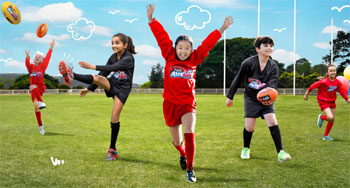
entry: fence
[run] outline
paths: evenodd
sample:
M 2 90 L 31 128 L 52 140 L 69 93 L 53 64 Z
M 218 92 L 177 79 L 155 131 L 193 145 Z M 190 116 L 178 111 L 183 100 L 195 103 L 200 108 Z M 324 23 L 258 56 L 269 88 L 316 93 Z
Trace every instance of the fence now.
M 131 92 L 133 94 L 159 94 L 163 93 L 163 89 L 153 88 L 141 89 L 143 88 L 133 88 Z M 79 93 L 80 89 L 47 89 L 44 94 L 75 94 Z M 196 94 L 223 94 L 223 88 L 199 88 L 197 89 L 196 90 Z M 29 89 L 23 89 L 19 90 L 0 90 L 0 95 L 3 94 L 11 95 L 16 94 L 28 94 L 29 96 L 30 92 Z M 293 95 L 293 89 L 291 88 L 279 88 L 278 91 L 280 95 Z M 296 88 L 295 93 L 297 95 L 304 95 L 306 91 L 306 89 L 302 88 Z M 96 89 L 94 93 L 101 93 L 105 94 L 103 89 Z M 236 93 L 239 94 L 243 94 L 244 90 L 243 88 L 239 88 Z M 317 94 L 317 88 L 310 93 L 313 94 Z M 225 93 L 227 93 L 229 89 L 226 89 Z

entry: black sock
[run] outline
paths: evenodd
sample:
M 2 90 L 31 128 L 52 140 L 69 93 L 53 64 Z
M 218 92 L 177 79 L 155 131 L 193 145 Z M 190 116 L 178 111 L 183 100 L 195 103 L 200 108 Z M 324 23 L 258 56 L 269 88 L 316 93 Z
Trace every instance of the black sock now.
M 77 80 L 84 83 L 88 84 L 92 84 L 93 82 L 93 76 L 91 75 L 85 75 L 81 74 L 73 73 L 74 77 L 74 80 Z
M 116 123 L 112 123 L 111 121 L 110 125 L 111 123 L 111 137 L 110 148 L 115 149 L 116 149 L 115 145 L 117 140 L 118 135 L 120 126 L 120 122 Z
M 244 147 L 250 148 L 250 144 L 253 132 L 248 132 L 244 127 L 243 135 Z
M 279 150 L 283 150 L 282 145 L 281 135 L 280 130 L 278 125 L 274 125 L 274 126 L 269 127 L 271 135 L 273 139 L 277 152 L 278 153 L 281 151 Z

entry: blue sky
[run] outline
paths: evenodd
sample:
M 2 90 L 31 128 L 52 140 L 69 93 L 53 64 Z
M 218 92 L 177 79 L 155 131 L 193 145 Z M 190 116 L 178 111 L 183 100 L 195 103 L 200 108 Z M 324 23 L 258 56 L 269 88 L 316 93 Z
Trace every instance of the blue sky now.
M 30 50 L 30 54 L 33 60 L 35 52 L 40 51 L 46 53 L 49 47 L 49 43 L 53 38 L 57 41 L 46 73 L 55 76 L 59 75 L 58 65 L 61 60 L 72 63 L 77 73 L 97 74 L 97 71 L 81 69 L 78 65 L 78 61 L 86 61 L 96 65 L 104 65 L 112 53 L 110 42 L 112 35 L 119 32 L 124 33 L 132 37 L 138 53 L 135 57 L 136 63 L 134 75 L 134 83 L 142 84 L 147 81 L 152 66 L 158 62 L 164 65 L 157 43 L 149 28 L 146 13 L 146 4 L 155 3 L 155 11 L 154 15 L 166 29 L 171 39 L 175 40 L 179 34 L 187 34 L 193 37 L 195 48 L 212 30 L 220 28 L 226 16 L 233 16 L 234 24 L 226 31 L 226 38 L 240 37 L 255 38 L 257 34 L 258 12 L 258 0 L 162 0 L 154 1 L 132 0 L 106 0 L 94 1 L 90 0 L 62 1 L 43 0 L 39 1 L 31 0 L 15 0 L 11 1 L 17 6 L 21 13 L 22 21 L 17 25 L 11 25 L 2 15 L 0 19 L 0 73 L 27 73 L 24 63 L 25 57 L 25 50 Z M 350 31 L 350 18 L 350 7 L 345 7 L 339 12 L 330 8 L 335 7 L 341 7 L 345 5 L 350 5 L 350 0 L 297 0 L 296 54 L 298 58 L 306 58 L 313 64 L 322 63 L 322 57 L 331 51 L 329 45 L 331 29 L 331 17 L 334 21 L 334 33 L 339 30 Z M 293 61 L 293 30 L 294 4 L 293 0 L 261 0 L 260 15 L 260 34 L 272 36 L 275 41 L 275 51 L 273 57 L 289 66 Z M 45 37 L 41 38 L 36 37 L 36 29 L 43 22 L 47 23 L 49 28 Z M 85 37 L 80 40 L 67 29 L 68 25 L 77 23 L 77 27 L 71 27 Z M 184 13 L 192 4 L 197 6 L 190 9 L 188 14 Z M 175 16 L 182 12 L 179 18 L 175 21 Z M 193 24 L 203 28 L 192 28 Z M 287 28 L 280 32 L 273 30 Z M 183 26 L 184 21 L 188 27 Z M 85 19 L 89 22 L 86 26 Z M 131 23 L 127 21 L 135 19 Z M 203 25 L 204 21 L 209 23 Z

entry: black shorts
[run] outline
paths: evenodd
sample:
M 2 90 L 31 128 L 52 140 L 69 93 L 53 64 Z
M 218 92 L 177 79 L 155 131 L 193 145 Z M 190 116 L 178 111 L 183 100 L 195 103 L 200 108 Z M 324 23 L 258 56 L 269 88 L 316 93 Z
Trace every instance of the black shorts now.
M 268 106 L 262 104 L 258 101 L 245 96 L 244 97 L 244 104 L 245 118 L 256 118 L 260 117 L 263 119 L 264 119 L 263 115 L 270 113 L 275 113 L 274 106 L 274 104 Z
M 124 91 L 117 88 L 114 83 L 112 78 L 109 78 L 108 80 L 110 84 L 110 91 L 105 90 L 105 93 L 107 97 L 113 97 L 114 100 L 114 96 L 117 96 L 120 101 L 124 104 L 125 104 L 128 97 L 130 93 L 129 91 Z

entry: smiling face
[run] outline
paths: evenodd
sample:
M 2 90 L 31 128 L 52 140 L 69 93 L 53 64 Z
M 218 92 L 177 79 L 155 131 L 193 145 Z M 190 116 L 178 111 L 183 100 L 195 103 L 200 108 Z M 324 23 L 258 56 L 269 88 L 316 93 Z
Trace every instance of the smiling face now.
M 192 44 L 188 41 L 182 40 L 183 41 L 179 41 L 176 46 L 176 54 L 179 59 L 180 60 L 182 61 L 188 59 L 191 54 L 193 50 L 192 48 Z
M 328 77 L 332 80 L 336 77 L 337 73 L 336 68 L 335 66 L 329 66 L 327 69 L 327 74 L 326 72 L 327 76 Z
M 258 53 L 258 54 L 266 57 L 270 57 L 272 55 L 273 51 L 273 45 L 268 43 L 262 43 L 260 46 L 260 48 L 256 48 L 256 50 Z
M 34 58 L 33 63 L 37 66 L 38 65 L 43 61 L 44 57 L 42 55 L 38 54 L 36 54 Z
M 114 36 L 116 37 L 113 37 L 111 42 L 112 44 L 112 50 L 115 52 L 113 53 L 122 54 L 124 52 L 127 47 L 127 44 L 124 44 L 120 39 L 118 36 Z

